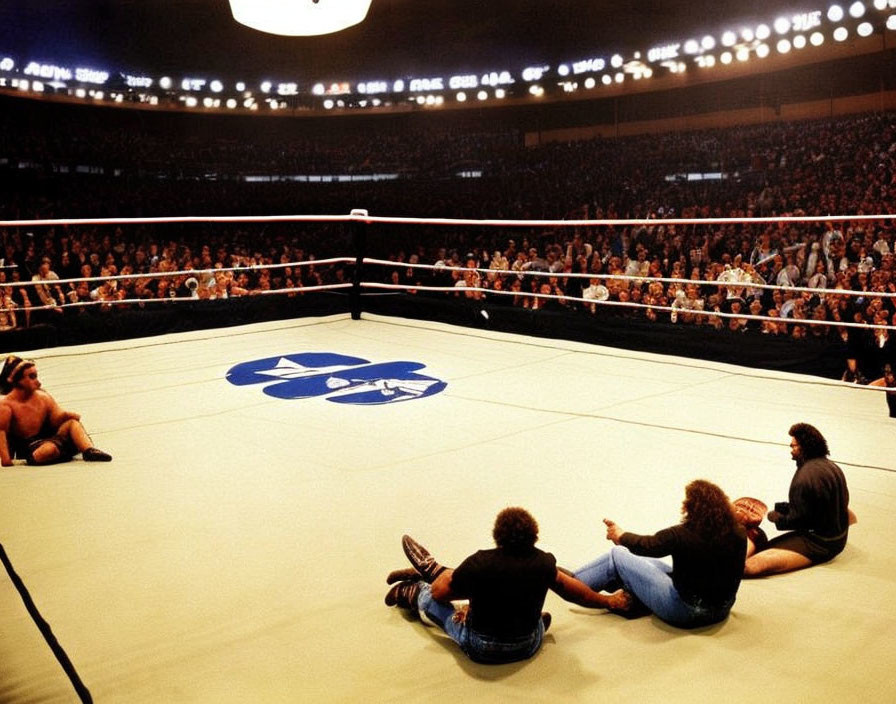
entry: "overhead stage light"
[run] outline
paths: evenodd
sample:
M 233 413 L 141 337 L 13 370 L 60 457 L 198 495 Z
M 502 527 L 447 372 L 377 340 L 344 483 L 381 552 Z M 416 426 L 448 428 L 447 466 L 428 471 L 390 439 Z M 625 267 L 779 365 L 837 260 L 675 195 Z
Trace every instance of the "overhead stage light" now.
M 272 34 L 292 36 L 312 36 L 337 32 L 357 24 L 364 20 L 368 12 L 372 0 L 229 0 L 233 16 L 236 21 L 254 29 Z

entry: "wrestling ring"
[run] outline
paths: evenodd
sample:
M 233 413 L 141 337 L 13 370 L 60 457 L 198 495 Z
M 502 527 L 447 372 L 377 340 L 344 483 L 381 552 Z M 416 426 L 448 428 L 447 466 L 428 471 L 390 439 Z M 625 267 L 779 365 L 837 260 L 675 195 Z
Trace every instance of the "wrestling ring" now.
M 0 469 L 0 537 L 6 570 L 0 576 L 0 702 L 242 702 L 458 700 L 487 701 L 722 701 L 748 692 L 795 701 L 893 702 L 892 633 L 896 627 L 896 556 L 887 538 L 896 508 L 896 434 L 884 400 L 886 390 L 782 369 L 760 368 L 543 334 L 519 334 L 500 324 L 506 308 L 486 306 L 473 287 L 394 282 L 381 271 L 397 266 L 376 243 L 383 228 L 521 228 L 608 227 L 606 222 L 381 221 L 359 212 L 350 216 L 273 218 L 281 227 L 323 222 L 350 230 L 335 242 L 348 254 L 269 266 L 345 266 L 346 281 L 267 291 L 255 297 L 287 301 L 338 296 L 344 309 L 101 342 L 3 351 L 36 359 L 44 387 L 65 407 L 79 412 L 96 443 L 115 457 L 110 464 L 69 463 L 39 468 L 19 464 Z M 610 517 L 632 532 L 649 533 L 678 521 L 683 488 L 690 479 L 706 477 L 732 496 L 753 495 L 771 503 L 785 498 L 793 470 L 786 429 L 798 420 L 818 426 L 847 477 L 856 523 L 845 551 L 830 563 L 787 575 L 743 582 L 730 618 L 710 628 L 682 632 L 651 616 L 633 621 L 567 604 L 550 592 L 545 606 L 554 616 L 542 650 L 531 661 L 498 667 L 473 664 L 442 634 L 383 606 L 386 572 L 406 564 L 398 540 L 409 532 L 449 565 L 490 544 L 492 520 L 504 506 L 523 505 L 540 521 L 539 546 L 573 569 L 608 549 L 601 518 Z M 444 305 L 463 308 L 464 325 L 381 312 L 376 302 L 410 290 L 420 294 L 461 293 Z M 88 299 L 58 307 L 145 310 L 160 306 L 200 309 L 205 300 Z M 66 227 L 166 226 L 190 219 L 65 221 Z M 104 278 L 193 278 L 211 283 L 215 272 L 189 269 Z M 0 222 L 0 227 L 50 228 L 62 221 Z M 575 301 L 600 308 L 619 304 L 601 296 Z M 749 313 L 689 311 L 724 321 Z M 651 306 L 667 320 L 673 306 Z M 227 224 L 227 219 L 196 218 L 203 223 Z

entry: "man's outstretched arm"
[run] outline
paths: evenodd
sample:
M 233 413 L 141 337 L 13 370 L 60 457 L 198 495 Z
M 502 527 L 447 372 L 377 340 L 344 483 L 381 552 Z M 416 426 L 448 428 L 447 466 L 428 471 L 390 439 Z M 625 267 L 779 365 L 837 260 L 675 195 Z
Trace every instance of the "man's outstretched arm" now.
M 565 600 L 588 608 L 601 608 L 619 610 L 627 610 L 631 604 L 631 598 L 622 590 L 609 594 L 603 594 L 592 589 L 583 582 L 575 577 L 569 575 L 558 569 L 555 581 L 550 588 Z

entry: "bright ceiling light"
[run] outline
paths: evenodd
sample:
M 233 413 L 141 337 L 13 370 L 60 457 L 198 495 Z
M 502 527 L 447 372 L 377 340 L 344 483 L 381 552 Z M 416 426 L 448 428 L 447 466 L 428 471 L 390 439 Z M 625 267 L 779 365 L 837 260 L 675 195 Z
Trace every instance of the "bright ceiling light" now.
M 865 7 L 863 3 L 859 1 L 856 1 L 850 6 L 849 11 L 850 16 L 854 18 L 859 18 L 863 16 L 865 12 Z
M 295 36 L 312 36 L 337 32 L 357 24 L 364 20 L 368 12 L 372 0 L 229 0 L 234 19 L 241 24 L 260 31 L 278 35 Z
M 775 31 L 779 34 L 784 34 L 788 32 L 791 27 L 791 23 L 789 19 L 785 17 L 780 17 L 774 21 L 774 25 Z
M 844 27 L 839 27 L 833 32 L 833 37 L 835 41 L 840 42 L 845 41 L 848 37 L 848 30 Z
M 721 41 L 724 46 L 728 47 L 732 46 L 736 43 L 737 39 L 735 32 L 728 30 L 723 33 L 722 36 Z
M 756 39 L 764 41 L 766 39 L 770 36 L 771 32 L 770 28 L 765 24 L 761 24 L 756 28 L 755 35 Z
M 824 37 L 822 33 L 818 32 L 814 32 L 810 37 L 810 43 L 814 46 L 820 46 L 824 41 Z
M 861 37 L 865 37 L 870 36 L 873 32 L 873 26 L 868 22 L 864 22 L 859 24 L 857 28 L 857 32 Z
M 844 13 L 842 8 L 838 5 L 833 5 L 828 8 L 827 15 L 828 19 L 833 22 L 839 22 L 844 17 Z
M 802 49 L 806 46 L 807 42 L 805 35 L 796 35 L 793 39 L 793 44 L 794 48 L 798 49 Z

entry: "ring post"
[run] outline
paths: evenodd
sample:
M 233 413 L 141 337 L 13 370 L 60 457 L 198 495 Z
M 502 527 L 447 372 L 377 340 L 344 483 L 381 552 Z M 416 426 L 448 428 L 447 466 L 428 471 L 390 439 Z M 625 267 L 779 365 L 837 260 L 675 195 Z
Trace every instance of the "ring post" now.
M 350 298 L 351 319 L 359 321 L 361 314 L 361 284 L 363 272 L 363 262 L 366 252 L 366 235 L 367 223 L 363 220 L 357 219 L 352 221 L 352 241 L 356 256 Z M 357 218 L 365 218 L 369 215 L 367 209 L 352 209 L 350 215 Z

